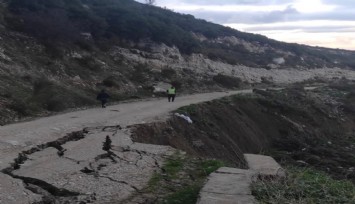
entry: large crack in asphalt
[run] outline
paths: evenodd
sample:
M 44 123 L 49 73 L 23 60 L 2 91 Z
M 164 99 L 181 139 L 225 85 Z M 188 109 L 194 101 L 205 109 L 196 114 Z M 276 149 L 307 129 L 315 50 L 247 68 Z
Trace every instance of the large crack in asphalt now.
M 88 175 L 92 175 L 96 177 L 105 178 L 110 180 L 111 181 L 122 184 L 126 185 L 133 189 L 137 192 L 139 192 L 139 189 L 136 187 L 132 185 L 125 181 L 122 181 L 114 179 L 108 176 L 106 176 L 100 175 L 99 170 L 101 169 L 101 165 L 100 167 L 99 165 L 96 171 L 91 162 L 89 165 L 89 169 L 88 167 L 85 167 L 81 170 L 80 171 Z M 100 157 L 100 159 L 105 158 L 113 158 L 109 156 L 111 154 L 107 153 L 109 154 L 104 154 L 104 156 L 102 157 Z
M 138 154 L 140 157 L 140 159 L 138 160 L 137 158 L 137 162 L 136 160 L 135 165 L 138 166 L 138 164 L 137 164 L 139 161 L 140 160 L 143 160 L 143 155 L 147 155 L 151 156 L 151 157 L 154 161 L 155 167 L 159 168 L 160 170 L 161 168 L 161 166 L 160 166 L 155 154 L 149 153 L 145 151 L 136 150 L 132 149 L 134 150 L 130 150 L 130 151 L 138 153 Z M 160 156 L 163 157 L 165 156 Z
M 81 162 L 66 156 L 64 156 L 66 149 L 62 146 L 67 143 L 81 140 L 85 138 L 89 132 L 96 130 L 108 132 L 112 132 L 116 134 L 123 129 L 119 126 L 104 126 L 106 127 L 84 128 L 83 130 L 70 133 L 65 136 L 58 139 L 57 140 L 44 143 L 23 151 L 14 159 L 10 166 L 1 170 L 1 172 L 10 176 L 15 179 L 22 180 L 25 185 L 25 188 L 36 194 L 41 195 L 43 200 L 37 204 L 48 203 L 64 203 L 71 200 L 71 201 L 78 200 L 78 196 L 91 200 L 96 200 L 96 198 L 89 199 L 92 195 L 88 196 L 81 193 L 69 190 L 65 188 L 59 188 L 43 180 L 26 176 L 15 175 L 13 172 L 20 169 L 22 164 L 29 160 L 29 156 L 35 153 L 43 151 L 48 148 L 55 148 L 59 157 L 63 159 L 68 159 L 77 164 Z M 161 169 L 158 160 L 157 155 L 144 151 L 133 149 L 128 146 L 122 148 L 120 151 L 114 150 L 120 152 L 130 152 L 138 154 L 136 158 L 131 161 L 111 151 L 106 152 L 108 153 L 98 155 L 94 159 L 95 162 L 102 159 L 111 159 L 112 163 L 122 162 L 139 167 L 138 162 L 144 160 L 144 156 L 148 156 L 153 159 L 154 164 L 151 166 L 153 167 Z M 117 183 L 125 185 L 129 188 L 133 189 L 136 193 L 140 192 L 139 188 L 125 181 L 114 179 L 107 175 L 100 175 L 100 171 L 103 166 L 99 164 L 96 170 L 90 161 L 89 167 L 85 167 L 79 172 L 99 178 L 104 178 Z
M 139 192 L 139 189 L 136 187 L 132 185 L 131 185 L 125 181 L 120 181 L 112 178 L 108 176 L 105 176 L 99 175 L 99 177 L 108 179 L 114 182 L 115 182 L 126 185 L 130 187 L 136 191 L 137 192 Z
M 80 195 L 80 193 L 67 190 L 68 189 L 58 188 L 42 180 L 34 178 L 29 177 L 25 177 L 12 174 L 7 174 L 9 175 L 16 179 L 20 179 L 21 180 L 26 184 L 31 184 L 39 187 L 45 190 L 55 197 L 71 197 Z
M 58 156 L 62 156 L 60 152 L 64 153 L 65 149 L 61 146 L 67 143 L 68 142 L 81 140 L 81 139 L 85 138 L 85 134 L 89 132 L 84 129 L 83 130 L 70 133 L 65 136 L 54 141 L 48 142 L 47 143 L 38 145 L 28 150 L 22 151 L 22 152 L 18 154 L 18 157 L 14 159 L 14 163 L 11 164 L 11 166 L 6 168 L 0 171 L 2 172 L 10 175 L 12 171 L 19 169 L 23 163 L 27 160 L 29 155 L 42 151 L 50 147 L 52 147 L 58 150 Z
M 95 169 L 90 162 L 89 166 L 90 168 L 85 167 L 85 168 L 81 170 L 81 172 L 98 177 L 105 178 L 118 183 L 123 184 L 128 186 L 136 191 L 136 193 L 140 193 L 142 191 L 141 190 L 125 181 L 122 181 L 114 179 L 108 176 L 104 176 L 100 175 L 98 171 L 102 168 L 102 166 L 98 166 L 96 171 Z M 132 149 L 124 149 L 121 151 L 126 152 L 128 151 L 137 153 L 139 158 L 136 158 L 134 164 L 137 167 L 139 167 L 138 164 L 139 161 L 144 160 L 144 156 L 142 155 L 149 155 L 154 161 L 154 166 L 152 166 L 162 170 L 156 157 L 156 155 L 143 151 L 136 150 Z M 108 151 L 107 153 L 99 155 L 95 158 L 95 161 L 108 158 L 114 163 L 119 162 L 114 159 L 114 158 L 118 158 L 119 160 L 127 163 L 128 164 L 132 164 L 133 161 L 130 161 L 123 158 L 111 151 Z
M 36 178 L 27 177 L 15 175 L 12 172 L 21 168 L 21 166 L 24 162 L 28 160 L 28 156 L 37 152 L 42 151 L 50 147 L 52 147 L 58 150 L 58 156 L 62 156 L 65 150 L 62 146 L 68 142 L 82 140 L 88 132 L 85 128 L 83 130 L 70 133 L 65 136 L 54 141 L 52 141 L 42 144 L 36 146 L 28 150 L 23 151 L 18 154 L 17 158 L 15 158 L 13 163 L 8 167 L 1 170 L 1 172 L 10 176 L 15 179 L 21 180 L 26 184 L 26 188 L 36 194 L 41 194 L 44 200 L 49 200 L 53 201 L 53 198 L 48 198 L 47 193 L 44 193 L 43 190 L 49 193 L 51 197 L 72 197 L 80 195 L 80 193 L 67 190 L 68 189 L 59 188 L 44 181 Z M 30 184 L 40 188 L 43 191 L 38 191 L 38 190 L 30 186 Z

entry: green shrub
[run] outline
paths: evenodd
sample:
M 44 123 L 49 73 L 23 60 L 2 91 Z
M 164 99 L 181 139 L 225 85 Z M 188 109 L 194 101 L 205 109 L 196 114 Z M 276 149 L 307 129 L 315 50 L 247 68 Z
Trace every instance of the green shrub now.
M 152 75 L 151 71 L 148 66 L 147 64 L 139 64 L 134 67 L 134 71 L 131 73 L 129 78 L 133 81 L 141 84 L 145 82 L 149 79 L 150 75 Z
M 166 197 L 164 201 L 161 203 L 166 204 L 195 204 L 197 201 L 199 192 L 201 188 L 201 186 L 195 185 L 191 185 L 193 186 L 188 186 Z
M 201 172 L 206 176 L 217 170 L 219 168 L 225 165 L 224 164 L 222 161 L 216 160 L 205 160 L 207 161 L 202 161 L 200 165 L 201 167 Z
M 215 76 L 214 75 L 213 79 L 215 82 L 226 88 L 237 88 L 241 86 L 242 80 L 236 77 L 229 76 L 221 74 L 219 74 Z
M 78 58 L 77 60 L 79 64 L 79 65 L 92 71 L 96 72 L 100 70 L 100 66 L 93 57 L 89 56 L 86 56 L 82 58 Z
M 4 25 L 5 23 L 4 17 L 5 9 L 3 4 L 0 0 L 0 25 Z
M 71 108 L 82 106 L 95 104 L 96 102 L 94 96 L 90 97 L 87 93 L 68 87 L 61 86 L 53 82 L 51 82 L 45 79 L 41 79 L 34 84 L 34 94 L 32 100 L 39 104 L 43 108 L 50 111 L 62 111 L 66 109 Z
M 87 40 L 81 39 L 80 39 L 76 42 L 74 43 L 80 47 L 80 48 L 90 52 L 94 51 L 94 47 L 93 43 Z
M 195 104 L 191 104 L 191 105 L 178 108 L 176 111 L 178 113 L 184 114 L 193 115 L 197 114 L 198 106 Z
M 37 110 L 36 105 L 32 103 L 29 103 L 22 99 L 14 99 L 12 102 L 8 107 L 14 111 L 15 111 L 21 116 L 30 116 L 34 114 Z
M 9 89 L 3 91 L 5 92 L 0 96 L 7 98 L 10 102 L 7 106 L 10 109 L 18 113 L 19 116 L 29 116 L 35 113 L 39 109 L 38 105 L 34 102 L 28 100 L 31 98 L 31 94 L 30 89 L 26 88 L 23 86 L 19 84 L 14 83 Z
M 47 110 L 57 112 L 65 110 L 68 106 L 62 98 L 57 97 L 53 97 L 46 100 L 46 107 L 45 107 Z
M 178 152 L 177 152 L 165 160 L 162 168 L 162 172 L 156 172 L 152 177 L 148 183 L 148 195 L 159 193 L 159 195 L 164 195 L 158 199 L 154 201 L 154 203 L 169 204 L 196 204 L 200 190 L 203 186 L 205 182 L 208 175 L 223 165 L 222 161 L 213 160 L 209 160 L 193 158 L 182 155 Z
M 273 82 L 272 83 L 272 78 L 265 77 L 261 77 L 261 83 L 268 84 L 272 84 Z
M 182 88 L 182 84 L 183 85 L 181 81 L 175 80 L 173 81 L 171 81 L 171 83 L 177 90 L 177 91 Z
M 183 162 L 184 164 L 183 158 L 178 154 L 176 154 L 172 157 L 167 159 L 163 167 L 168 176 L 174 178 L 179 171 L 183 168 Z
M 115 76 L 111 76 L 109 77 L 108 77 L 102 81 L 102 84 L 107 87 L 115 87 L 119 88 L 118 80 Z
M 33 91 L 35 95 L 37 94 L 44 89 L 48 87 L 53 85 L 53 83 L 47 79 L 45 78 L 41 78 L 37 80 L 36 80 L 33 85 Z
M 161 70 L 161 74 L 164 78 L 171 79 L 175 77 L 176 75 L 176 71 L 173 69 L 169 68 L 165 68 Z

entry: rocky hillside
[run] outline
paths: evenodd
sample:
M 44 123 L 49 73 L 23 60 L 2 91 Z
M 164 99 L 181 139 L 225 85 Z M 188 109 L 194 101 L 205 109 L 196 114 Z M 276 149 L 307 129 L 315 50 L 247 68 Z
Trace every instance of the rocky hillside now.
M 180 93 L 238 88 L 242 86 L 264 83 L 287 83 L 324 78 L 330 79 L 344 77 L 355 80 L 355 74 L 352 70 L 355 65 L 352 51 L 329 49 L 284 43 L 269 39 L 263 36 L 245 33 L 201 20 L 189 15 L 178 14 L 166 9 L 138 3 L 132 0 L 35 0 L 29 1 L 17 0 L 1 0 L 0 8 L 0 125 L 28 117 L 60 111 L 72 108 L 96 105 L 95 96 L 100 89 L 107 89 L 113 101 L 157 95 L 159 91 L 164 91 L 170 83 L 178 87 Z

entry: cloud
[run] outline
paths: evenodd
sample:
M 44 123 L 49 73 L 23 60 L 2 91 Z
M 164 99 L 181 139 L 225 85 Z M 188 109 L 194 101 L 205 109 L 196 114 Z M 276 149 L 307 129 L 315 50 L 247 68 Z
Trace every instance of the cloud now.
M 352 0 L 322 0 L 323 3 L 326 4 L 336 5 L 340 7 L 354 7 L 354 1 Z
M 197 18 L 204 19 L 208 21 L 232 27 L 238 30 L 261 34 L 279 40 L 290 42 L 308 43 L 312 45 L 318 45 L 330 47 L 338 46 L 350 49 L 355 49 L 355 30 L 355 0 L 207 0 L 157 0 L 157 6 L 165 7 L 180 13 L 192 14 Z M 348 43 L 341 46 L 342 38 Z M 143 2 L 145 0 L 137 0 Z
M 340 48 L 352 50 L 355 50 L 355 40 L 353 36 L 355 35 L 355 32 L 349 33 L 303 33 L 301 32 L 297 33 L 293 33 L 289 31 L 279 31 L 275 32 L 274 31 L 270 32 L 265 32 L 259 33 L 267 36 L 270 38 L 275 39 L 280 41 L 296 43 L 304 44 L 308 45 L 325 47 L 336 48 Z
M 191 14 L 198 18 L 206 19 L 206 20 L 221 24 L 230 23 L 266 23 L 282 21 L 317 20 L 325 19 L 326 20 L 346 20 L 355 19 L 355 5 L 349 6 L 348 1 L 341 1 L 336 5 L 337 1 L 332 0 L 312 0 L 275 0 L 271 1 L 261 0 L 213 0 L 209 1 L 195 0 L 181 0 L 176 3 L 172 0 L 167 1 L 160 0 L 162 5 L 169 4 L 168 8 L 172 9 L 177 12 Z M 344 5 L 348 5 L 345 9 Z M 327 4 L 323 3 L 326 1 Z
M 227 26 L 234 28 L 239 29 L 250 32 L 268 31 L 275 30 L 273 31 L 286 30 L 304 32 L 310 31 L 315 32 L 341 32 L 339 31 L 346 32 L 350 32 L 355 31 L 355 21 L 339 21 L 329 20 L 331 21 L 325 20 L 314 20 L 312 21 L 306 21 L 284 22 L 278 22 L 266 24 L 224 24 Z
M 291 3 L 295 0 L 208 0 L 210 1 L 204 0 L 157 0 L 160 5 L 171 4 L 177 5 L 180 4 L 200 5 L 202 6 L 205 5 L 277 5 Z
M 259 32 L 272 31 L 276 32 L 281 31 L 292 31 L 300 33 L 300 32 L 305 33 L 344 33 L 349 32 L 347 33 L 355 32 L 355 28 L 353 28 L 346 26 L 327 26 L 317 27 L 297 26 L 259 26 L 253 26 L 255 27 L 250 27 L 246 30 L 249 32 Z
M 232 12 L 214 11 L 214 12 L 202 10 L 193 11 L 189 13 L 193 15 L 198 18 L 205 19 L 209 21 L 221 24 L 236 23 L 241 23 L 258 24 L 263 23 L 286 22 L 300 21 L 325 20 L 337 20 L 348 21 L 355 20 L 355 10 L 339 10 L 331 12 L 313 13 L 303 14 L 299 12 L 299 11 L 292 7 L 287 7 L 286 9 L 282 10 L 267 12 L 248 12 L 244 11 L 238 12 Z

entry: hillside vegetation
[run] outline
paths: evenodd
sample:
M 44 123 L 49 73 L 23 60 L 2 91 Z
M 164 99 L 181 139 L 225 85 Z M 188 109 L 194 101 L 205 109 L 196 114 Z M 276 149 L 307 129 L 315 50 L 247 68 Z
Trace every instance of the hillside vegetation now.
M 150 97 L 163 94 L 154 92 L 172 84 L 177 85 L 179 93 L 187 93 L 239 88 L 250 83 L 272 83 L 273 73 L 267 71 L 288 69 L 299 70 L 307 70 L 319 68 L 331 68 L 338 67 L 348 69 L 354 68 L 354 52 L 342 50 L 320 48 L 279 42 L 260 35 L 246 33 L 198 19 L 190 15 L 180 14 L 166 9 L 139 3 L 132 0 L 0 0 L 0 125 L 21 119 L 76 108 L 96 105 L 95 96 L 98 91 L 105 88 L 111 95 L 111 101 L 135 98 Z M 280 72 L 281 82 L 288 82 L 287 77 L 295 78 Z M 308 73 L 304 73 L 298 80 L 313 78 Z M 320 73 L 325 76 L 335 77 L 327 73 Z
M 242 32 L 226 27 L 195 18 L 191 15 L 178 14 L 166 9 L 138 3 L 132 0 L 24 0 L 10 0 L 8 8 L 11 15 L 6 19 L 10 28 L 27 33 L 38 38 L 46 43 L 80 43 L 80 36 L 83 32 L 91 34 L 97 43 L 102 44 L 101 40 L 118 40 L 122 46 L 128 40 L 137 42 L 143 39 L 149 39 L 158 43 L 163 43 L 169 46 L 177 46 L 182 54 L 201 53 L 213 60 L 221 60 L 231 64 L 244 64 L 252 66 L 266 66 L 274 58 L 279 56 L 280 52 L 290 53 L 289 59 L 285 65 L 291 66 L 300 64 L 300 57 L 303 57 L 303 65 L 311 67 L 336 65 L 354 67 L 355 61 L 350 56 L 350 52 L 343 51 L 339 54 L 329 49 L 327 50 L 308 47 L 295 44 L 284 43 L 269 39 L 264 36 Z M 252 52 L 240 44 L 216 43 L 210 40 L 231 36 L 244 41 L 254 43 L 264 48 L 268 52 Z M 195 36 L 204 36 L 207 40 L 202 40 Z

